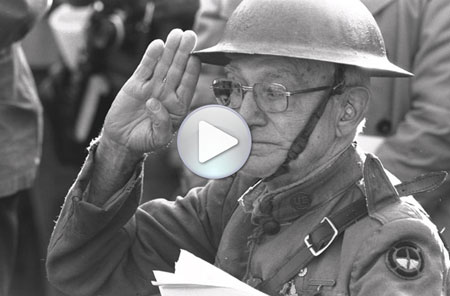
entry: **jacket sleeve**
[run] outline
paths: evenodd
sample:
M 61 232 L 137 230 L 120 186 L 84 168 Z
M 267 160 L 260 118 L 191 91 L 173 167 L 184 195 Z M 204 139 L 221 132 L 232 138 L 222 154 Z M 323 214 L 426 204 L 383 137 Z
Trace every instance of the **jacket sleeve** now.
M 417 296 L 424 295 L 437 296 L 446 295 L 446 281 L 448 274 L 448 255 L 435 231 L 431 231 L 435 227 L 429 222 L 414 218 L 407 218 L 391 221 L 376 229 L 360 247 L 353 263 L 349 288 L 351 296 L 375 296 L 400 295 Z
M 421 23 L 418 27 L 418 49 L 413 57 L 413 66 L 411 70 L 415 75 L 412 82 L 411 96 L 411 106 L 403 121 L 399 125 L 395 134 L 386 140 L 377 153 L 387 168 L 401 179 L 406 180 L 426 172 L 442 170 L 450 171 L 450 23 L 450 2 L 446 0 L 427 1 L 422 13 Z M 450 195 L 450 180 L 448 179 L 438 190 L 428 193 L 428 197 L 441 197 Z M 399 43 L 402 36 L 399 36 Z
M 50 282 L 68 295 L 150 295 L 157 292 L 157 288 L 152 286 L 151 282 L 154 278 L 152 270 L 172 271 L 174 264 L 178 257 L 180 248 L 185 249 L 208 261 L 213 262 L 224 224 L 223 215 L 230 185 L 235 180 L 231 177 L 217 182 L 212 182 L 202 188 L 191 190 L 185 198 L 179 198 L 173 202 L 162 200 L 151 201 L 138 207 L 140 196 L 141 171 L 138 167 L 135 174 L 123 188 L 114 194 L 101 209 L 85 201 L 89 191 L 89 176 L 92 170 L 93 155 L 90 154 L 80 174 L 68 194 L 52 235 L 48 250 L 47 269 Z

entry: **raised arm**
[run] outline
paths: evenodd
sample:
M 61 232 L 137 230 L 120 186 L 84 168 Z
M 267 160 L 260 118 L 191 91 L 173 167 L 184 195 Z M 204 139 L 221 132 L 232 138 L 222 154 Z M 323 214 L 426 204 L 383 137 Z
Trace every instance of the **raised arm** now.
M 157 150 L 167 145 L 188 110 L 200 69 L 200 62 L 189 54 L 195 46 L 196 35 L 190 31 L 173 30 L 165 43 L 159 40 L 152 42 L 135 72 L 120 91 L 106 117 L 102 133 L 98 140 L 98 146 L 92 145 L 85 164 L 68 194 L 49 243 L 47 262 L 47 271 L 50 282 L 69 295 L 148 295 L 156 290 L 150 283 L 153 278 L 152 269 L 170 270 L 180 248 L 201 252 L 214 259 L 214 248 L 210 234 L 218 233 L 216 224 L 210 222 L 209 212 L 204 208 L 221 209 L 223 204 L 219 198 L 216 205 L 205 197 L 209 195 L 207 188 L 202 194 L 193 191 L 189 196 L 173 203 L 162 200 L 147 204 L 138 209 L 141 191 L 141 166 L 144 153 Z M 213 196 L 224 196 L 215 190 Z M 199 215 L 199 210 L 206 214 Z
M 200 61 L 195 57 L 189 55 L 196 43 L 196 35 L 191 31 L 173 30 L 169 35 L 165 44 L 160 40 L 153 41 L 149 46 L 139 66 L 117 95 L 106 117 L 97 152 L 91 183 L 91 193 L 88 197 L 88 201 L 98 206 L 103 205 L 111 195 L 124 185 L 131 175 L 136 165 L 142 158 L 144 153 L 155 151 L 167 145 L 184 117 L 189 107 L 198 78 L 200 67 Z

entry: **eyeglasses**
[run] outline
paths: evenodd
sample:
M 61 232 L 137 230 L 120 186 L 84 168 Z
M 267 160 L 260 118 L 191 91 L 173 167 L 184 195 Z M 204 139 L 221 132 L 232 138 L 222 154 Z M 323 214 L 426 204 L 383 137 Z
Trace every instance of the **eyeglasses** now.
M 287 91 L 286 87 L 277 83 L 256 83 L 252 86 L 245 86 L 238 82 L 228 79 L 215 79 L 212 83 L 211 87 L 218 103 L 231 108 L 236 109 L 241 106 L 245 93 L 252 90 L 255 97 L 255 102 L 260 109 L 266 112 L 276 113 L 285 111 L 288 107 L 288 99 L 291 95 L 314 92 L 320 91 L 332 88 L 334 86 L 322 86 L 300 90 L 291 91 Z

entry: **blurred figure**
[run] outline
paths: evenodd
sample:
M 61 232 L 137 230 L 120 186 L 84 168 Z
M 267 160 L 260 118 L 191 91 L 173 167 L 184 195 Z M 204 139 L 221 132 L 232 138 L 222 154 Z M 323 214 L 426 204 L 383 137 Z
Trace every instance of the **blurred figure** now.
M 51 122 L 55 130 L 57 151 L 59 159 L 65 164 L 71 164 L 80 165 L 85 155 L 84 147 L 92 135 L 98 133 L 107 110 L 115 93 L 131 73 L 144 49 L 141 44 L 148 44 L 148 34 L 153 14 L 153 6 L 146 5 L 147 1 L 134 0 L 130 1 L 75 1 L 71 0 L 56 7 L 49 16 L 49 23 L 58 46 L 63 62 L 53 65 L 40 87 L 41 94 Z
M 414 176 L 432 171 L 450 170 L 450 14 L 450 2 L 446 0 L 400 0 L 394 1 L 362 0 L 376 18 L 384 37 L 388 56 L 394 63 L 415 74 L 414 78 L 402 80 L 398 79 L 374 78 L 372 85 L 373 99 L 370 104 L 365 134 L 386 137 L 375 151 L 387 169 L 403 180 L 407 180 Z M 450 243 L 450 180 L 448 179 L 438 190 L 416 196 L 429 213 L 439 229 L 447 228 L 443 235 Z
M 10 291 L 13 280 L 14 269 L 21 254 L 16 251 L 19 245 L 19 233 L 23 232 L 23 225 L 33 225 L 32 217 L 26 217 L 26 221 L 21 220 L 21 213 L 22 209 L 28 210 L 30 203 L 30 189 L 33 185 L 40 159 L 42 135 L 42 109 L 36 91 L 33 79 L 19 42 L 44 12 L 51 2 L 47 0 L 32 1 L 16 0 L 0 0 L 0 7 L 0 166 L 0 296 L 12 296 Z M 27 242 L 37 246 L 36 239 L 37 235 L 33 229 L 26 229 L 28 238 Z M 38 287 L 34 287 L 34 295 L 41 295 Z M 21 278 L 22 285 L 28 285 L 27 278 Z
M 389 59 L 403 68 L 415 74 L 413 79 L 374 78 L 371 89 L 373 96 L 369 109 L 365 130 L 365 134 L 377 137 L 360 137 L 359 142 L 365 149 L 375 153 L 383 162 L 387 169 L 403 180 L 408 180 L 417 175 L 433 171 L 450 171 L 450 2 L 446 0 L 400 0 L 396 1 L 362 0 L 372 13 L 379 25 L 384 38 Z M 241 0 L 202 0 L 200 9 L 197 15 L 194 29 L 198 34 L 197 49 L 202 49 L 216 44 L 223 32 L 226 21 Z M 438 190 L 417 195 L 419 199 L 440 229 L 445 228 L 449 229 L 443 236 L 450 242 L 450 180 L 448 179 Z M 215 102 L 210 86 L 212 80 L 225 74 L 220 67 L 204 64 L 194 99 L 194 105 L 198 106 Z M 198 182 L 198 177 L 187 177 L 186 183 Z

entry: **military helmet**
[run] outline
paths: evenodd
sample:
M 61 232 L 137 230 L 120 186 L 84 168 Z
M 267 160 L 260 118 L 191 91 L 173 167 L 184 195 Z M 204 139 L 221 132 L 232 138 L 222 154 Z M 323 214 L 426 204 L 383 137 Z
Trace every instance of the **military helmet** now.
M 226 65 L 230 60 L 230 55 L 237 54 L 280 56 L 313 60 L 356 66 L 365 69 L 370 76 L 412 76 L 412 74 L 393 64 L 387 58 L 384 42 L 380 30 L 368 9 L 358 0 L 243 0 L 230 17 L 226 25 L 224 33 L 217 45 L 206 49 L 194 52 L 204 63 L 220 65 Z

